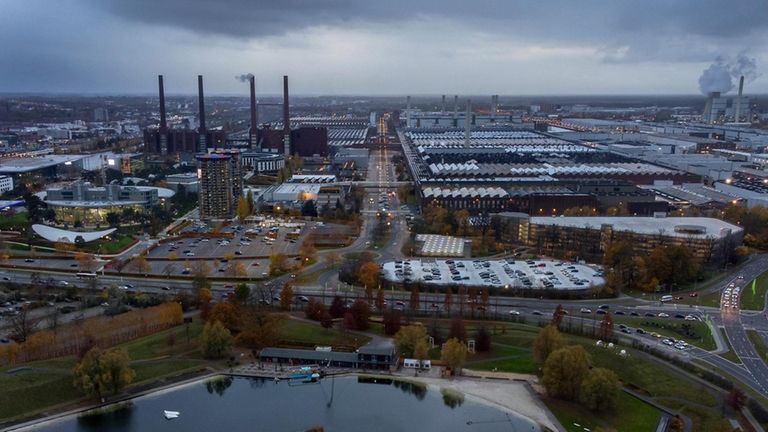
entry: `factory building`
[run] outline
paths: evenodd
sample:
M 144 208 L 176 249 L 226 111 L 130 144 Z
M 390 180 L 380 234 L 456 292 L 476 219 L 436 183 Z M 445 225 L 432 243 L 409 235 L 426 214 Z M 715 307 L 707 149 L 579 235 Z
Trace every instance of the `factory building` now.
M 167 126 L 163 75 L 158 75 L 160 122 L 158 129 L 144 129 L 144 151 L 149 158 L 165 160 L 171 159 L 182 160 L 190 160 L 194 154 L 206 152 L 208 148 L 221 148 L 225 146 L 227 136 L 225 131 L 218 129 L 209 130 L 206 126 L 206 119 L 203 88 L 203 77 L 198 75 L 199 126 L 196 130 L 188 129 L 172 129 Z
M 274 174 L 276 173 L 285 167 L 285 157 L 281 154 L 254 152 L 244 152 L 241 156 L 242 164 L 244 169 L 251 171 L 257 174 Z
M 677 217 L 549 217 L 531 216 L 519 213 L 499 213 L 503 229 L 504 240 L 537 247 L 542 250 L 570 250 L 579 251 L 583 258 L 599 258 L 612 241 L 625 240 L 632 243 L 637 252 L 650 253 L 653 249 L 661 245 L 687 245 L 696 257 L 704 262 L 716 260 L 742 243 L 743 229 L 737 226 L 714 218 L 694 217 L 689 218 Z
M 162 188 L 142 186 L 123 186 L 114 184 L 98 187 L 86 182 L 76 182 L 67 186 L 46 189 L 44 200 L 48 206 L 54 210 L 57 222 L 70 225 L 79 224 L 86 226 L 106 225 L 108 213 L 120 214 L 126 209 L 131 209 L 139 214 L 145 212 L 147 208 L 158 206 L 168 206 L 168 201 L 174 194 L 173 190 Z

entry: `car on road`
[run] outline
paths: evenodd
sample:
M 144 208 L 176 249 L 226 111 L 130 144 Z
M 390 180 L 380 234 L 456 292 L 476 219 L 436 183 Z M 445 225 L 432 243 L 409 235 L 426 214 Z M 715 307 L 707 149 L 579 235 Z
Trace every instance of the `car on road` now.
M 658 314 L 658 317 L 663 318 L 668 318 L 670 315 L 666 313 L 662 312 Z
M 607 310 L 611 307 L 607 304 L 602 304 L 597 308 L 604 310 Z
M 697 321 L 700 320 L 696 317 L 692 315 L 688 315 L 683 318 L 687 321 Z
M 542 312 L 538 311 L 539 310 L 535 310 L 531 312 L 533 314 L 531 315 L 535 315 L 539 316 L 543 315 Z
M 656 317 L 656 314 L 649 312 L 647 312 L 643 315 L 646 317 Z
M 33 263 L 34 261 L 33 259 L 29 258 L 28 258 L 23 261 L 26 263 Z
M 509 315 L 518 316 L 520 315 L 520 312 L 516 310 L 510 310 L 508 313 Z
M 580 313 L 588 314 L 592 313 L 591 309 L 587 308 L 581 308 L 580 311 Z
M 298 299 L 302 302 L 309 302 L 309 298 L 305 296 L 301 295 L 302 296 L 298 296 Z
M 600 315 L 604 315 L 608 313 L 606 310 L 602 309 L 598 309 L 597 311 L 596 309 L 596 314 Z
M 635 331 L 637 332 L 635 333 L 642 334 L 646 334 L 646 331 L 645 330 L 641 328 L 637 328 Z
M 625 312 L 623 311 L 619 311 L 621 310 L 617 311 L 616 310 L 615 315 L 625 315 Z
M 621 329 L 620 330 L 620 331 L 626 334 L 631 334 L 631 329 L 629 328 L 623 328 Z

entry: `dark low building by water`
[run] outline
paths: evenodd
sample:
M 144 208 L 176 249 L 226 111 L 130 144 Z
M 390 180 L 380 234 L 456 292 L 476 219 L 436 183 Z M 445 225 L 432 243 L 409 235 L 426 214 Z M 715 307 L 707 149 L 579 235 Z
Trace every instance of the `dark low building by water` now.
M 370 343 L 362 347 L 356 352 L 342 352 L 281 348 L 264 348 L 260 354 L 260 361 L 267 363 L 295 365 L 307 365 L 314 364 L 326 367 L 385 370 L 395 366 L 397 359 L 393 344 L 386 342 L 376 344 Z

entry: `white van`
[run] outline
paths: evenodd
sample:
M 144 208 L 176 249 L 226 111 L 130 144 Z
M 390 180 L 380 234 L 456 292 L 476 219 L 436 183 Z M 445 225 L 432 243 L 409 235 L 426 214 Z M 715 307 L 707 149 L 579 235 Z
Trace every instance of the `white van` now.
M 671 295 L 665 295 L 661 297 L 661 302 L 668 302 L 673 300 L 673 296 Z

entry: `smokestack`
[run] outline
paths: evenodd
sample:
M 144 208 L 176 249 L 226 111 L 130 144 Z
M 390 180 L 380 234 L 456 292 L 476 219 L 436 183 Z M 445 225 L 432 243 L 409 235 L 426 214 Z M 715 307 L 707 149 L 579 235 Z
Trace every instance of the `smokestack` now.
M 198 131 L 199 135 L 199 142 L 198 151 L 201 153 L 205 153 L 207 150 L 207 141 L 206 132 L 204 99 L 203 80 L 203 76 L 198 74 L 198 82 L 199 104 L 199 127 Z
M 283 95 L 284 99 L 283 104 L 283 112 L 284 134 L 284 153 L 286 156 L 290 156 L 290 134 L 291 130 L 290 125 L 289 102 L 288 77 L 287 75 L 283 75 Z
M 164 88 L 163 75 L 158 75 L 159 98 L 160 110 L 160 131 L 163 132 L 167 129 L 166 113 L 165 102 Z
M 167 143 L 168 139 L 167 134 L 167 124 L 165 102 L 164 88 L 163 75 L 158 75 L 159 100 L 160 110 L 160 118 L 159 137 L 160 151 L 161 155 L 167 155 Z
M 490 112 L 491 119 L 495 120 L 497 109 L 498 100 L 498 96 L 496 95 L 492 95 L 492 99 L 491 103 Z
M 741 102 L 743 90 L 744 80 L 744 76 L 742 75 L 741 74 L 740 78 L 738 90 L 738 94 L 736 99 L 736 103 L 734 119 L 735 123 L 740 121 L 740 112 Z
M 411 96 L 407 96 L 407 100 L 406 117 L 406 127 L 410 127 L 411 121 Z
M 442 95 L 441 113 L 441 114 L 445 114 L 446 110 L 446 95 Z
M 458 95 L 454 95 L 454 101 L 453 120 L 453 125 L 454 127 L 458 127 L 457 121 L 458 115 Z
M 465 141 L 464 145 L 467 149 L 470 145 L 471 128 L 472 114 L 471 103 L 471 99 L 467 99 L 467 108 L 465 122 Z
M 250 144 L 252 149 L 258 144 L 258 115 L 256 103 L 255 82 L 255 77 L 251 76 L 249 80 L 250 88 L 250 119 L 251 123 L 250 140 L 251 140 Z

